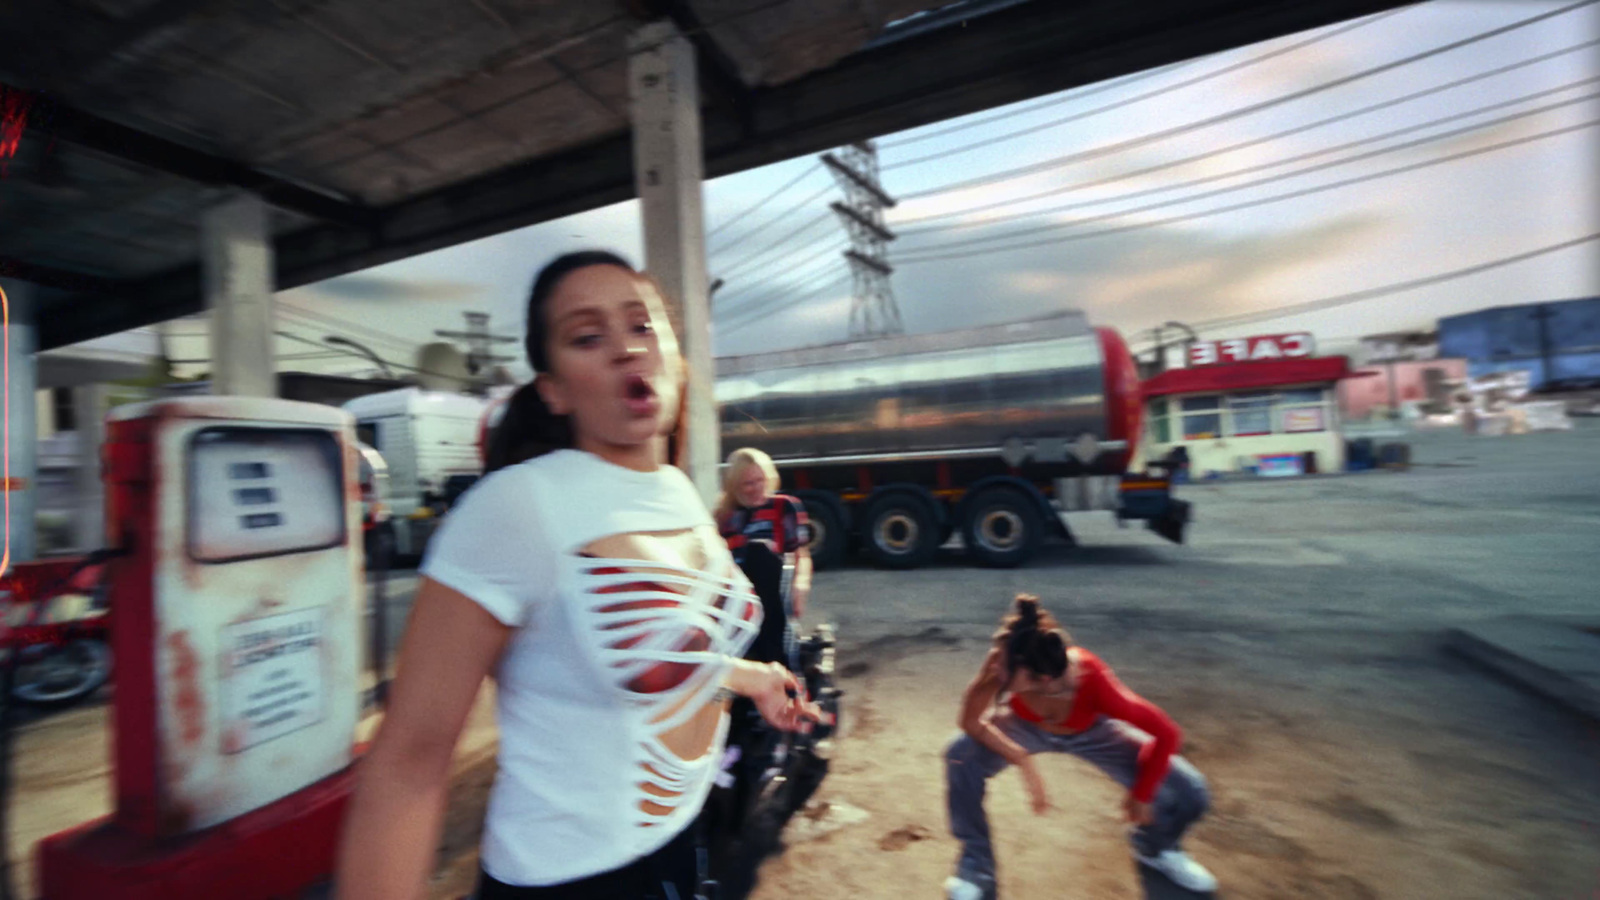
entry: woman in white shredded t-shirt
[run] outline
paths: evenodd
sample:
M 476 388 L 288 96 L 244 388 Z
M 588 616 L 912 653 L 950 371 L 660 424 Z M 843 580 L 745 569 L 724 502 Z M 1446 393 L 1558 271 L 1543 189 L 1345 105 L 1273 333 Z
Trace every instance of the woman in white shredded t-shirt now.
M 682 446 L 684 367 L 659 290 L 615 254 L 592 251 L 561 256 L 540 271 L 529 298 L 526 348 L 537 379 L 517 392 L 489 443 L 487 475 L 454 506 L 429 546 L 384 720 L 362 767 L 344 836 L 337 881 L 340 900 L 392 900 L 422 896 L 442 824 L 452 751 L 484 677 L 496 679 L 499 764 L 485 823 L 477 900 L 552 898 L 692 900 L 698 871 L 693 829 L 723 749 L 730 696 L 748 696 L 772 725 L 792 730 L 822 715 L 785 668 L 739 659 L 760 628 L 761 609 L 690 480 L 668 461 Z

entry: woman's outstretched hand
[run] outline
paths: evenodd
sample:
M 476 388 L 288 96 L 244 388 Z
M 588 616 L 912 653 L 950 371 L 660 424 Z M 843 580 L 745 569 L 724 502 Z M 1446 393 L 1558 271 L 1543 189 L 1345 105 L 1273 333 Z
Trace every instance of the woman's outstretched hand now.
M 1029 798 L 1032 811 L 1037 815 L 1043 815 L 1049 811 L 1051 807 L 1042 777 L 1031 757 L 1026 757 L 1018 766 Z
M 833 717 L 807 698 L 804 688 L 788 669 L 777 663 L 756 663 L 739 659 L 728 677 L 727 684 L 729 689 L 752 700 L 763 718 L 772 726 L 787 731 L 801 731 L 814 722 L 833 725 Z

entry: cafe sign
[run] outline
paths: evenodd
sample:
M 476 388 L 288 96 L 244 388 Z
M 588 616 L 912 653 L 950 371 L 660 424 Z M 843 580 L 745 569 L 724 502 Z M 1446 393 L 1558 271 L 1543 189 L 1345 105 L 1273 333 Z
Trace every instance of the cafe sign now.
M 1199 366 L 1290 359 L 1308 358 L 1314 355 L 1314 342 L 1311 333 L 1295 333 L 1206 341 L 1195 341 L 1188 348 L 1188 366 Z

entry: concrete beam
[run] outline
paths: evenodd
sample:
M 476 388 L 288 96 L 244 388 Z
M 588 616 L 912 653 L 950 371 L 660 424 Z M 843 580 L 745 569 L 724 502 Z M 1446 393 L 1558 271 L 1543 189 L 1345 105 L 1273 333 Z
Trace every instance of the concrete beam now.
M 205 293 L 210 315 L 211 383 L 214 394 L 275 397 L 275 380 L 272 252 L 265 203 L 253 195 L 239 195 L 206 211 L 202 221 L 201 249 L 205 274 Z
M 673 23 L 664 20 L 641 27 L 629 38 L 629 82 L 633 122 L 635 179 L 641 203 L 646 268 L 681 309 L 680 338 L 688 365 L 688 473 L 709 504 L 717 495 L 720 439 L 714 404 L 710 314 L 703 206 L 703 157 L 695 49 Z
M 37 129 L 54 139 L 80 146 L 111 157 L 200 184 L 237 187 L 259 195 L 275 206 L 348 227 L 365 228 L 377 223 L 377 213 L 367 206 L 273 176 L 240 162 L 195 149 L 79 110 L 43 93 L 25 92 L 32 98 L 30 121 L 38 122 Z

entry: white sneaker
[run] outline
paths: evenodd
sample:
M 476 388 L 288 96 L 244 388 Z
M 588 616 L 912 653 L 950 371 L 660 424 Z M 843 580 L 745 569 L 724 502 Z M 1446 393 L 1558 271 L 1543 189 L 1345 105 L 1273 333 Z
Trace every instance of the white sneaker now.
M 1195 861 L 1183 850 L 1169 849 L 1153 857 L 1136 854 L 1139 862 L 1161 873 L 1174 883 L 1183 888 L 1192 892 L 1206 894 L 1213 893 L 1219 885 L 1216 879 L 1205 867 Z
M 983 900 L 983 889 L 977 885 L 952 875 L 946 881 L 944 886 L 947 900 Z

